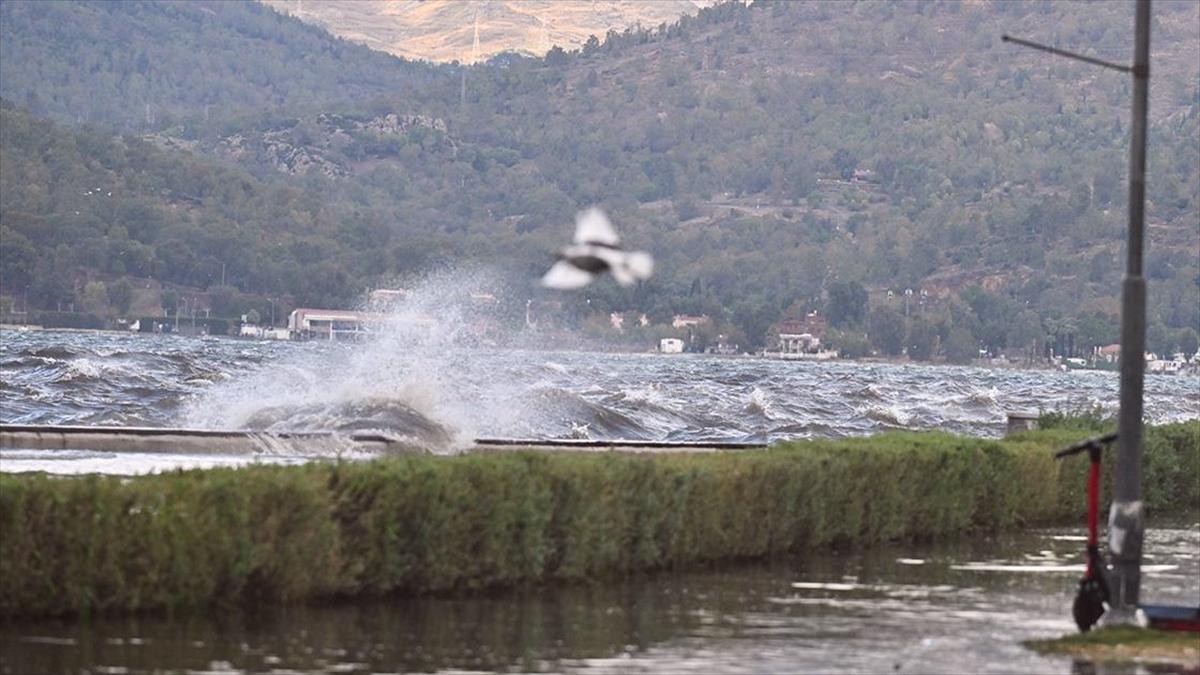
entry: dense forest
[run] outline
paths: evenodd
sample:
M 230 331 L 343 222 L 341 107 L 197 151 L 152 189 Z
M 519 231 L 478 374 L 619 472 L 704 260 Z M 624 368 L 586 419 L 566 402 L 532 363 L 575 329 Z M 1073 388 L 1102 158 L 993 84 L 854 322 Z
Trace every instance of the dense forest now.
M 611 33 L 571 53 L 554 48 L 543 60 L 506 54 L 470 68 L 412 63 L 357 47 L 253 3 L 6 3 L 0 4 L 0 94 L 6 99 L 0 131 L 0 287 L 42 309 L 72 305 L 99 282 L 115 289 L 125 277 L 164 287 L 216 289 L 231 316 L 269 296 L 287 295 L 297 304 L 346 305 L 383 280 L 462 260 L 504 261 L 511 298 L 549 297 L 533 285 L 582 206 L 603 204 L 630 244 L 655 253 L 659 275 L 633 290 L 604 283 L 565 299 L 575 314 L 634 310 L 661 321 L 675 313 L 706 313 L 744 346 L 762 345 L 772 322 L 817 309 L 828 316 L 844 352 L 877 351 L 964 360 L 981 349 L 1080 352 L 1115 341 L 1124 238 L 1129 86 L 1127 78 L 1000 44 L 1005 31 L 1121 60 L 1131 51 L 1132 8 L 1120 3 L 722 3 L 668 26 Z M 1150 346 L 1159 352 L 1192 347 L 1200 317 L 1200 5 L 1155 3 L 1149 203 Z

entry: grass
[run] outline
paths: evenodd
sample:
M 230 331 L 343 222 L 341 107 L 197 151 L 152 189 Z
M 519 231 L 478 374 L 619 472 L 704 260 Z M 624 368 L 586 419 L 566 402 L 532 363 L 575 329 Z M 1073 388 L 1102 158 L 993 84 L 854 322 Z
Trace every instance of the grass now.
M 0 475 L 0 616 L 40 616 L 184 608 L 229 603 L 272 603 L 342 596 L 454 592 L 557 580 L 593 579 L 632 570 L 679 567 L 723 559 L 768 557 L 803 548 L 870 545 L 880 541 L 930 539 L 1044 523 L 1083 522 L 1085 457 L 1055 462 L 1050 451 L 1082 438 L 1080 430 L 1051 429 L 999 441 L 932 433 L 890 433 L 868 438 L 793 442 L 765 450 L 706 454 L 539 453 L 521 452 L 443 457 L 400 457 L 367 462 L 184 471 L 129 479 L 117 477 L 58 478 L 42 475 Z M 1200 421 L 1146 428 L 1145 494 L 1148 509 L 1200 508 Z
M 1153 661 L 1184 665 L 1193 668 L 1200 668 L 1200 635 L 1194 633 L 1172 632 L 1146 629 L 1130 626 L 1110 626 L 1084 633 L 1070 635 L 1059 639 L 1030 641 L 1023 644 L 1041 654 L 1058 654 L 1079 657 L 1094 661 Z

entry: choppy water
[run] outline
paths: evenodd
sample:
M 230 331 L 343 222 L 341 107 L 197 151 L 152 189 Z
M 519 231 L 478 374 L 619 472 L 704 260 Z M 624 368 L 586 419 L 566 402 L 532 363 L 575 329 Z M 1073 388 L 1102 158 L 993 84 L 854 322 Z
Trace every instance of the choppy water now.
M 468 349 L 447 340 L 429 340 L 402 332 L 387 340 L 363 344 L 257 342 L 225 338 L 12 331 L 0 332 L 0 422 L 36 424 L 107 424 L 279 430 L 378 429 L 411 437 L 436 449 L 460 447 L 476 437 L 571 438 L 701 441 L 770 441 L 796 437 L 861 435 L 888 429 L 936 429 L 981 436 L 1002 435 L 1007 411 L 1117 409 L 1118 383 L 1116 373 L 1003 370 L 945 366 L 801 362 L 743 358 Z M 1152 421 L 1200 417 L 1200 376 L 1146 375 L 1146 412 Z
M 763 563 L 722 565 L 706 571 L 635 576 L 604 583 L 497 592 L 458 598 L 396 598 L 323 607 L 286 607 L 249 615 L 233 609 L 197 616 L 0 624 L 0 673 L 291 672 L 318 673 L 416 672 L 775 673 L 1148 673 L 1177 671 L 1148 664 L 1091 664 L 1034 654 L 1019 643 L 1071 633 L 1070 603 L 1083 564 L 1079 530 L 1042 530 L 935 545 L 892 546 L 845 554 L 815 553 Z M 1200 605 L 1200 522 L 1181 529 L 1151 528 L 1147 537 L 1148 567 L 1143 576 L 1143 596 L 1149 602 Z
M 70 622 L 0 623 L 0 673 L 81 672 L 331 672 L 528 670 L 619 672 L 1096 672 L 1067 659 L 1039 657 L 1018 641 L 1070 633 L 1069 604 L 1081 562 L 1076 532 L 1057 531 L 936 546 L 885 548 L 846 555 L 811 554 L 768 563 L 458 598 L 401 598 L 328 607 L 289 607 L 251 616 L 232 609 L 199 616 Z M 702 441 L 766 441 L 798 437 L 860 435 L 888 429 L 940 429 L 981 436 L 1001 436 L 1007 411 L 1117 409 L 1116 374 L 843 363 L 786 362 L 748 358 L 468 349 L 462 311 L 444 304 L 398 313 L 384 338 L 363 344 L 253 342 L 229 338 L 0 331 L 0 423 L 142 425 L 266 430 L 381 430 L 442 451 L 454 451 L 478 437 L 565 438 Z M 270 452 L 244 456 L 9 450 L 0 451 L 0 470 L 133 473 L 177 467 L 312 459 Z M 1200 602 L 1200 525 L 1149 532 L 1146 592 L 1149 601 Z M 1146 376 L 1146 412 L 1156 422 L 1200 416 L 1200 377 Z M 1147 672 L 1135 665 L 1102 672 Z

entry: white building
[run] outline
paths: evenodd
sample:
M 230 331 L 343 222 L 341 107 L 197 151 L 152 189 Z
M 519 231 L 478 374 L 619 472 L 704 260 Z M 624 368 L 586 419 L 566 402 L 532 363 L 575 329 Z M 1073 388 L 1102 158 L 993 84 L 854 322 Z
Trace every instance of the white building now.
M 288 331 L 292 339 L 303 340 L 317 339 L 328 340 L 359 339 L 365 337 L 370 324 L 379 323 L 379 315 L 362 312 L 339 310 L 302 308 L 292 311 L 288 319 Z
M 778 337 L 780 354 L 796 354 L 815 353 L 820 351 L 821 344 L 820 339 L 809 333 L 780 333 Z
M 676 329 L 697 327 L 703 324 L 710 323 L 711 319 L 706 315 L 687 315 L 681 314 L 679 315 L 674 315 L 672 322 L 672 327 Z
M 684 344 L 683 340 L 676 338 L 664 338 L 660 340 L 659 349 L 660 352 L 666 354 L 678 354 L 683 352 Z

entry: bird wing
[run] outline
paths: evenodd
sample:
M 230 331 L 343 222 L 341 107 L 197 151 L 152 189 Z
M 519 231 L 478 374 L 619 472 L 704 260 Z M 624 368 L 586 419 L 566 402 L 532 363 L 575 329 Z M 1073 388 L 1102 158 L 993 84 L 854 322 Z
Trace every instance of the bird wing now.
M 633 277 L 640 280 L 648 279 L 653 274 L 654 266 L 654 260 L 650 253 L 642 251 L 634 251 L 627 254 L 625 259 L 625 263 Z
M 589 284 L 593 280 L 594 275 L 579 268 L 565 260 L 560 260 L 553 265 L 540 280 L 543 287 L 564 290 L 576 290 Z
M 652 256 L 648 253 L 640 251 L 627 252 L 617 249 L 608 249 L 597 246 L 591 255 L 605 262 L 616 281 L 623 286 L 630 286 L 640 280 L 648 279 L 653 273 L 654 262 Z
M 616 247 L 619 243 L 619 238 L 607 216 L 599 208 L 593 207 L 578 214 L 576 220 L 576 232 L 573 242 Z

